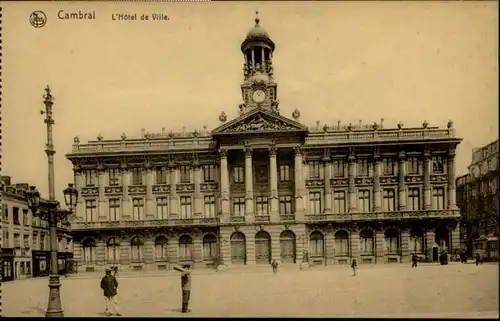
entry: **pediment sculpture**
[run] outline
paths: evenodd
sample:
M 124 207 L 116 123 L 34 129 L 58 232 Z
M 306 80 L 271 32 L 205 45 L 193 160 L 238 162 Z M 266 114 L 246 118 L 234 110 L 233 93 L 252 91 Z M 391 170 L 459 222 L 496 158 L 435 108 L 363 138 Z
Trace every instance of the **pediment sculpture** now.
M 284 130 L 297 129 L 296 127 L 278 119 L 264 118 L 261 114 L 257 114 L 245 119 L 231 127 L 225 131 L 255 131 L 278 130 Z

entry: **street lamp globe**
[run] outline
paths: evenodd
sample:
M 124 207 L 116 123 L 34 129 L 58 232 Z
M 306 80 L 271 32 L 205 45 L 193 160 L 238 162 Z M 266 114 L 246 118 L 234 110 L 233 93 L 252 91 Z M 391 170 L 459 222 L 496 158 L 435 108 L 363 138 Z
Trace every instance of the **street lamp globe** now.
M 76 205 L 78 200 L 78 191 L 72 186 L 74 185 L 70 183 L 67 188 L 63 190 L 66 205 L 72 210 Z
M 24 194 L 27 200 L 28 206 L 35 216 L 40 205 L 40 194 L 38 190 L 37 190 L 35 186 L 30 186 L 28 190 L 24 192 Z

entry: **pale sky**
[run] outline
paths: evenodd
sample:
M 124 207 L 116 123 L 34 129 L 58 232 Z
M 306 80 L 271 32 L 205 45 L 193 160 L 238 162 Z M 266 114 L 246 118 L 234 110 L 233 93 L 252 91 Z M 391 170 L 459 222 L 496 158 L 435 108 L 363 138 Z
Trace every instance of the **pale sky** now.
M 54 130 L 57 198 L 62 201 L 62 191 L 73 179 L 72 164 L 63 156 L 70 151 L 74 136 L 78 135 L 81 141 L 95 140 L 99 133 L 106 139 L 118 139 L 124 131 L 128 137 L 139 137 L 141 128 L 158 133 L 162 127 L 178 131 L 218 127 L 218 115 L 224 110 L 230 119 L 237 116 L 241 93 L 243 55 L 239 46 L 253 23 L 256 9 L 260 12 L 261 23 L 276 44 L 274 63 L 281 114 L 289 118 L 296 107 L 301 111 L 301 123 L 313 127 L 319 119 L 321 124 L 356 123 L 361 119 L 366 124 L 385 118 L 385 127 L 395 127 L 400 120 L 406 127 L 420 126 L 423 120 L 444 128 L 451 118 L 458 136 L 464 139 L 457 149 L 457 176 L 466 173 L 473 147 L 484 145 L 498 138 L 498 5 L 497 1 L 463 2 L 258 2 L 175 3 L 63 3 L 31 2 L 3 2 L 2 41 L 2 175 L 10 175 L 14 182 L 35 184 L 46 197 L 48 192 L 45 125 L 40 114 L 45 86 L 49 83 L 56 99 L 54 106 Z M 166 13 L 170 21 L 112 21 L 111 13 Z M 58 10 L 73 11 L 96 11 L 96 20 L 78 21 L 57 19 Z M 28 16 L 35 10 L 45 11 L 48 23 L 42 28 L 31 27 Z

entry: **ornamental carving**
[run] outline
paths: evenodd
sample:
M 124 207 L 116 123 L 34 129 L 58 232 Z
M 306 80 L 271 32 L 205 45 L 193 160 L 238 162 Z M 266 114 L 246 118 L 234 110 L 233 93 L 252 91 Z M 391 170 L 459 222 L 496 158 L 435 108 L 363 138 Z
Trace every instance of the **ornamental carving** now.
M 146 187 L 141 185 L 142 186 L 129 186 L 128 188 L 128 192 L 132 194 L 133 193 L 145 193 L 146 191 Z
M 297 146 L 293 148 L 294 155 L 302 155 L 303 151 L 303 150 L 301 146 Z
M 373 178 L 371 177 L 358 177 L 360 178 L 356 178 L 355 183 L 358 185 L 372 185 L 373 183 Z
M 400 161 L 405 161 L 406 159 L 406 153 L 404 151 L 400 151 L 398 154 L 398 157 Z
M 98 187 L 85 187 L 81 189 L 82 196 L 88 196 L 97 195 L 99 194 L 99 190 Z
M 152 192 L 155 193 L 160 193 L 158 194 L 165 193 L 170 193 L 170 185 L 162 184 L 160 185 L 153 185 L 152 188 Z
M 398 183 L 398 178 L 396 177 L 381 177 L 380 179 L 380 183 L 383 184 L 393 184 Z
M 449 159 L 453 159 L 456 155 L 456 154 L 455 150 L 449 150 L 448 153 L 448 157 Z
M 322 187 L 324 184 L 324 182 L 325 181 L 317 179 L 319 180 L 306 180 L 306 187 L 311 187 L 309 188 L 316 187 Z
M 194 191 L 194 184 L 177 184 L 176 187 L 176 191 L 179 192 L 190 192 Z
M 273 145 L 269 147 L 269 155 L 272 156 L 276 156 L 277 151 L 276 146 Z
M 244 151 L 245 155 L 245 157 L 251 157 L 252 155 L 252 149 L 249 147 L 245 147 Z
M 408 183 L 419 183 L 423 181 L 423 177 L 421 176 L 406 176 L 405 178 L 405 182 Z
M 200 190 L 203 192 L 209 192 L 216 191 L 218 187 L 218 184 L 216 183 L 201 183 L 200 186 Z
M 287 130 L 298 129 L 296 127 L 276 118 L 266 117 L 259 113 L 249 117 L 244 120 L 225 130 L 227 132 L 250 131 L 258 131 L 281 130 Z
M 331 180 L 333 181 L 333 185 L 336 186 L 341 186 L 348 185 L 348 178 L 339 178 Z
M 354 148 L 349 148 L 348 161 L 348 162 L 352 163 L 355 162 L 356 158 Z
M 121 194 L 122 192 L 122 186 L 107 186 L 109 187 L 105 187 L 105 194 Z
M 228 151 L 225 149 L 221 149 L 220 148 L 219 153 L 220 158 L 227 158 Z
M 438 175 L 431 175 L 430 177 L 430 181 L 434 183 L 446 182 L 447 180 L 447 176 L 444 174 L 440 174 Z

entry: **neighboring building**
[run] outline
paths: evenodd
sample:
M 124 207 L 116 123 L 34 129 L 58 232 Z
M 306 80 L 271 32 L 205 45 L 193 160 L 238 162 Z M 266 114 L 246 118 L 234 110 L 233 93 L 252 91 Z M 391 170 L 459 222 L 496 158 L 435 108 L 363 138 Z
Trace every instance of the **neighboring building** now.
M 42 220 L 38 217 L 33 217 L 31 210 L 29 210 L 24 193 L 28 188 L 28 184 L 11 184 L 11 178 L 7 176 L 2 176 L 0 190 L 2 205 L 2 260 L 3 268 L 2 281 L 6 281 L 26 278 L 34 276 L 39 276 L 48 275 L 50 261 L 49 242 L 49 233 L 47 221 Z M 60 228 L 58 237 L 59 243 L 59 251 L 58 255 L 61 261 L 65 261 L 66 258 L 72 258 L 72 239 L 65 229 Z M 59 262 L 60 265 L 64 266 L 66 262 Z
M 462 214 L 463 230 L 463 239 L 469 256 L 473 256 L 477 250 L 481 251 L 487 259 L 498 259 L 498 238 L 499 228 L 498 224 L 499 210 L 499 141 L 497 140 L 485 146 L 474 150 L 473 149 L 472 161 L 468 168 L 468 174 L 462 176 L 457 179 L 457 200 Z
M 300 113 L 296 108 L 291 119 L 281 115 L 273 72 L 274 43 L 256 19 L 256 26 L 250 30 L 241 46 L 244 59 L 244 81 L 241 86 L 243 102 L 239 107 L 241 116 L 229 121 L 224 111 L 220 116 L 221 125 L 213 130 L 176 133 L 144 133 L 140 139 L 128 139 L 125 134 L 118 140 L 104 140 L 102 136 L 83 145 L 76 136 L 72 152 L 65 156 L 73 163 L 76 187 L 80 196 L 72 229 L 75 242 L 75 258 L 83 270 L 92 271 L 111 264 L 133 269 L 167 269 L 169 263 L 191 262 L 196 267 L 209 266 L 222 257 L 224 264 L 268 264 L 273 258 L 286 264 L 308 257 L 310 264 L 345 264 L 355 257 L 362 263 L 408 262 L 412 252 L 436 261 L 439 249 L 459 249 L 459 211 L 455 203 L 455 179 L 454 158 L 456 146 L 460 143 L 450 121 L 445 129 L 429 126 L 425 121 L 420 128 L 382 128 L 381 124 L 353 127 L 329 126 L 309 128 L 299 123 Z

